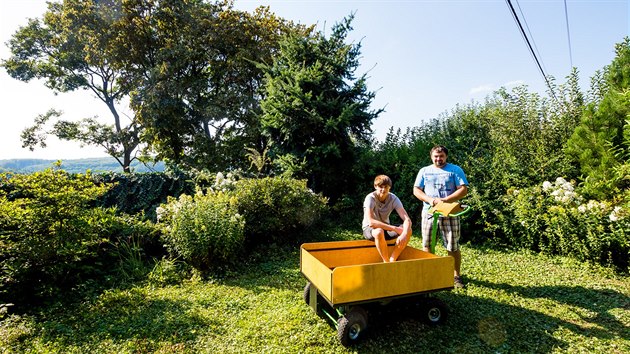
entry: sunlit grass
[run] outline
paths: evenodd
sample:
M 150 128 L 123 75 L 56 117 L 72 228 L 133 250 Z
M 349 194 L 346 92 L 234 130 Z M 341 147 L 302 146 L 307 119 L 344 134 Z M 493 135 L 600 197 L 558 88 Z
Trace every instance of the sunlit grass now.
M 630 282 L 627 276 L 617 275 L 608 269 L 581 263 L 568 259 L 528 253 L 487 249 L 465 245 L 463 249 L 463 270 L 467 288 L 434 294 L 448 304 L 450 311 L 447 324 L 430 328 L 417 319 L 398 316 L 371 318 L 367 338 L 348 350 L 339 344 L 334 327 L 313 312 L 303 301 L 302 292 L 305 282 L 299 271 L 299 255 L 297 247 L 271 247 L 244 263 L 241 269 L 221 278 L 205 279 L 193 278 L 176 285 L 162 286 L 140 283 L 130 287 L 111 289 L 81 302 L 47 308 L 37 315 L 5 317 L 0 328 L 0 352 L 125 353 L 149 352 L 166 353 L 344 353 L 348 352 L 367 353 L 390 352 L 395 353 L 439 352 L 468 353 L 506 352 L 584 352 L 630 353 Z M 353 231 L 331 230 L 336 239 L 359 238 L 359 234 Z M 412 246 L 419 247 L 419 240 L 414 236 Z

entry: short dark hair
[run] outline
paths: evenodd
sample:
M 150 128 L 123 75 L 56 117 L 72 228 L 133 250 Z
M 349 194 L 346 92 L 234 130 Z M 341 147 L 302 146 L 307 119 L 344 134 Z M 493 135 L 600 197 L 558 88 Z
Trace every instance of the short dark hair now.
M 430 153 L 431 155 L 434 151 L 438 152 L 442 152 L 446 155 L 448 155 L 448 150 L 445 146 L 441 145 L 436 145 L 430 151 Z
M 375 177 L 374 181 L 374 185 L 379 187 L 382 186 L 386 185 L 390 187 L 391 189 L 392 185 L 392 182 L 390 178 L 388 176 L 384 175 L 379 175 Z

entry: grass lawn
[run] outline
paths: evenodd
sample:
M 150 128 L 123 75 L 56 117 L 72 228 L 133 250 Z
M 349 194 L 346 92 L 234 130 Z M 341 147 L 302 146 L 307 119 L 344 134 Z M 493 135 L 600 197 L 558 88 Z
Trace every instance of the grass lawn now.
M 412 317 L 399 315 L 371 318 L 366 338 L 352 348 L 345 348 L 337 341 L 335 328 L 316 314 L 303 302 L 302 291 L 306 282 L 300 273 L 298 247 L 270 247 L 264 255 L 248 261 L 240 270 L 220 279 L 190 279 L 176 285 L 158 286 L 145 282 L 107 290 L 70 304 L 50 306 L 32 315 L 5 317 L 0 325 L 0 352 L 56 353 L 385 353 L 451 352 L 456 353 L 564 353 L 630 353 L 630 278 L 616 275 L 608 269 L 581 263 L 569 259 L 522 252 L 494 250 L 463 245 L 463 269 L 467 288 L 436 293 L 449 307 L 448 321 L 442 326 L 431 327 Z M 361 237 L 358 232 L 334 231 L 335 239 L 353 239 Z M 419 248 L 419 239 L 415 235 L 410 245 Z

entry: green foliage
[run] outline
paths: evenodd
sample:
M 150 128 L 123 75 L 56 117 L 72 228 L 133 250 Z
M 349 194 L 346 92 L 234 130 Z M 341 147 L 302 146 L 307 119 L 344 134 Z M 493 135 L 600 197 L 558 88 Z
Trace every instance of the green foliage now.
M 273 242 L 285 243 L 290 242 L 299 233 L 316 222 L 324 211 L 327 202 L 326 198 L 312 192 L 306 185 L 306 181 L 286 178 L 268 177 L 260 179 L 245 179 L 238 181 L 233 194 L 237 200 L 238 212 L 245 217 L 245 231 L 248 245 L 254 245 Z
M 114 209 L 94 208 L 90 206 L 95 199 L 105 194 L 109 187 L 94 185 L 91 174 L 79 175 L 71 175 L 63 171 L 50 169 L 29 175 L 0 175 L 0 270 L 0 297 L 10 296 L 15 302 L 20 295 L 25 297 L 50 295 L 75 283 L 81 275 L 95 271 L 96 265 L 89 263 L 97 257 L 98 248 L 107 241 L 107 232 L 115 223 Z
M 597 263 L 613 265 L 624 272 L 628 271 L 630 252 L 630 210 L 627 205 L 614 205 L 609 202 L 603 202 L 592 200 L 585 201 L 583 197 L 575 191 L 572 183 L 566 181 L 560 177 L 553 183 L 545 182 L 540 186 L 511 190 L 506 199 L 505 213 L 502 217 L 504 229 L 509 231 L 507 242 L 511 245 L 551 254 L 569 255 L 578 259 Z
M 166 247 L 173 256 L 181 259 L 197 269 L 205 271 L 235 261 L 235 257 L 239 255 L 244 238 L 245 218 L 238 213 L 236 198 L 226 193 L 209 191 L 205 194 L 200 191 L 192 196 L 183 194 L 178 198 L 169 197 L 168 202 L 157 209 L 158 219 L 164 230 L 163 239 Z
M 352 164 L 357 158 L 356 143 L 367 143 L 371 135 L 370 124 L 382 110 L 369 110 L 375 94 L 367 89 L 367 75 L 356 78 L 355 73 L 359 65 L 361 44 L 344 44 L 350 30 L 353 15 L 332 27 L 332 33 L 328 39 L 322 32 L 310 36 L 296 35 L 287 36 L 281 43 L 279 52 L 270 65 L 265 66 L 265 97 L 261 104 L 263 112 L 262 121 L 263 133 L 269 139 L 272 159 L 280 159 L 284 162 L 295 162 L 304 161 L 305 166 L 298 170 L 291 168 L 295 178 L 308 178 L 309 186 L 334 200 L 338 199 L 346 186 L 355 183 Z
M 144 139 L 160 157 L 190 168 L 220 170 L 247 167 L 248 162 L 242 152 L 245 145 L 260 151 L 264 149 L 260 132 L 260 103 L 263 72 L 256 63 L 269 62 L 277 50 L 279 38 L 286 33 L 307 33 L 309 29 L 278 17 L 263 7 L 250 13 L 233 9 L 233 1 L 197 1 L 158 1 L 129 4 L 129 22 L 124 22 L 125 45 L 119 54 L 122 64 L 129 72 L 135 91 L 132 96 L 132 105 L 146 129 Z
M 630 93 L 628 89 L 630 85 L 630 38 L 626 37 L 624 41 L 616 45 L 616 56 L 612 63 L 607 67 L 604 76 L 606 90 L 600 92 L 602 96 L 596 101 L 589 104 L 583 115 L 580 123 L 567 143 L 565 151 L 579 167 L 588 185 L 585 191 L 592 197 L 598 199 L 612 199 L 619 191 L 621 187 L 628 185 L 625 177 L 619 177 L 615 170 L 628 161 L 627 151 L 630 151 L 630 146 L 624 138 L 630 106 Z
M 194 184 L 189 175 L 185 173 L 176 171 L 169 171 L 164 173 L 106 173 L 93 175 L 93 178 L 96 183 L 110 185 L 108 192 L 98 199 L 101 205 L 105 207 L 116 207 L 119 213 L 134 214 L 142 213 L 144 217 L 155 222 L 156 218 L 155 210 L 161 204 L 166 202 L 169 196 L 176 197 L 184 193 L 190 194 L 194 189 Z

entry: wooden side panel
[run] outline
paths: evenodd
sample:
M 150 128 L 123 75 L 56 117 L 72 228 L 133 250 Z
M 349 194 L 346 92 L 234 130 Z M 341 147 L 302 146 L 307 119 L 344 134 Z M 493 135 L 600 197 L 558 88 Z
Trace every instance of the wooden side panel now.
M 454 262 L 452 257 L 437 257 L 412 260 L 405 260 L 392 263 L 383 263 L 338 267 L 333 270 L 332 279 L 332 304 L 339 304 L 391 297 L 454 287 L 453 286 L 453 276 Z
M 319 291 L 322 295 L 332 302 L 332 270 L 322 263 L 305 249 L 301 248 L 301 256 L 300 269 L 302 273 Z
M 452 257 L 441 257 L 414 248 L 410 246 L 406 247 L 396 263 L 383 263 L 379 256 L 374 243 L 366 240 L 344 241 L 312 243 L 302 244 L 301 253 L 300 269 L 305 276 L 331 304 L 336 305 L 355 302 L 366 301 L 449 288 L 453 288 L 453 276 L 454 262 Z

